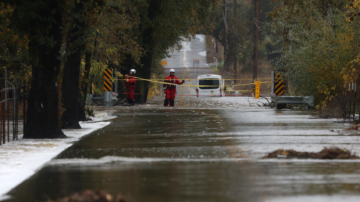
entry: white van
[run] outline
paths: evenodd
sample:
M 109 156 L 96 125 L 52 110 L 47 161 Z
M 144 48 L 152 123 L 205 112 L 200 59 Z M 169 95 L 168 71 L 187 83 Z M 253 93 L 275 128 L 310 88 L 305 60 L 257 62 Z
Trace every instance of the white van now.
M 223 90 L 225 86 L 224 85 L 224 81 L 220 75 L 211 74 L 207 74 L 205 75 L 199 75 L 197 78 L 197 85 L 200 86 L 196 88 L 197 96 L 197 97 L 205 96 L 214 97 L 220 97 L 224 96 L 224 92 Z

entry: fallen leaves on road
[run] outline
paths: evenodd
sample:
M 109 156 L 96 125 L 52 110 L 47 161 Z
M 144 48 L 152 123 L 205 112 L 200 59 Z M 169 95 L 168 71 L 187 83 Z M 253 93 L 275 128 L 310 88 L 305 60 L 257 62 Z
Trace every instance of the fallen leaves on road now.
M 133 202 L 135 201 L 131 198 L 132 197 L 119 195 L 114 198 L 110 194 L 103 192 L 99 191 L 85 190 L 87 191 L 78 192 L 70 196 L 60 199 L 54 200 L 50 200 L 46 202 Z
M 360 159 L 360 157 L 352 153 L 348 150 L 335 147 L 330 147 L 332 148 L 325 148 L 319 152 L 300 152 L 293 150 L 287 150 L 279 149 L 268 154 L 268 155 L 263 157 L 263 159 L 272 158 L 287 158 L 308 159 Z
M 344 131 L 353 130 L 358 130 L 358 129 L 360 126 L 360 124 L 358 124 L 354 126 L 344 130 Z

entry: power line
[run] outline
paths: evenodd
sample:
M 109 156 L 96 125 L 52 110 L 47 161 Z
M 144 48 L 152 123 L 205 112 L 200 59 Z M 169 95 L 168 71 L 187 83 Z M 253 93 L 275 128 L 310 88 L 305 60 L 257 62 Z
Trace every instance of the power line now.
M 259 30 L 260 31 L 262 31 L 261 27 L 257 25 L 255 21 L 253 19 L 253 21 L 255 25 Z
M 255 17 L 253 18 L 256 22 L 261 23 L 270 23 L 268 22 L 260 22 L 258 19 L 257 21 Z
M 240 39 L 238 35 L 237 34 L 241 35 L 238 33 L 237 33 L 236 29 L 233 25 L 234 33 L 239 40 L 246 40 L 244 39 Z
M 224 22 L 226 29 L 228 29 L 227 23 L 225 17 L 224 10 L 223 12 L 223 16 Z

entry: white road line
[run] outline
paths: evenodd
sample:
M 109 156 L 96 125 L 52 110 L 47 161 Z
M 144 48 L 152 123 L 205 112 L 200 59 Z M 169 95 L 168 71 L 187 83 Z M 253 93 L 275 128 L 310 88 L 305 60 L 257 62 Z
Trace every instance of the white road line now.
M 186 63 L 186 58 L 187 54 L 186 56 L 187 48 L 187 41 L 185 41 L 183 42 L 184 46 L 184 53 L 183 60 L 183 64 L 187 70 L 188 71 L 190 71 L 191 73 L 191 71 L 188 67 Z M 195 93 L 194 89 L 193 89 L 189 86 L 188 85 L 189 90 L 192 95 L 195 95 Z M 192 84 L 193 83 L 189 84 L 192 85 Z

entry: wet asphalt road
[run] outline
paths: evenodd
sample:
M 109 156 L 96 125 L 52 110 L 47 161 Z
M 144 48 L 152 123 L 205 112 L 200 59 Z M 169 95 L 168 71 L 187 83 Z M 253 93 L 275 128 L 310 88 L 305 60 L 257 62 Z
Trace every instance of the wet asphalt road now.
M 336 123 L 332 120 L 312 119 L 308 112 L 297 111 L 277 111 L 270 109 L 234 109 L 228 108 L 218 109 L 174 108 L 150 107 L 120 108 L 116 113 L 119 117 L 109 126 L 87 136 L 62 153 L 29 179 L 10 192 L 12 198 L 6 201 L 43 201 L 48 197 L 53 198 L 62 197 L 86 189 L 94 189 L 105 190 L 112 194 L 129 194 L 137 201 L 145 202 L 160 201 L 270 201 L 336 201 L 340 200 L 357 201 L 360 197 L 360 161 L 338 161 L 292 160 L 277 159 L 273 160 L 260 160 L 261 156 L 277 148 L 317 151 L 326 146 L 338 146 L 346 148 L 359 148 L 360 139 L 357 133 L 331 133 L 330 129 L 345 128 L 347 124 Z
M 115 107 L 118 117 L 108 126 L 85 137 L 50 162 L 30 178 L 12 190 L 8 202 L 41 201 L 63 197 L 87 189 L 94 189 L 107 191 L 112 194 L 129 194 L 138 202 L 231 202 L 284 201 L 288 202 L 307 201 L 360 201 L 360 161 L 286 160 L 282 159 L 266 160 L 260 159 L 268 152 L 278 149 L 294 149 L 302 151 L 320 151 L 323 147 L 338 146 L 360 153 L 360 138 L 358 132 L 331 132 L 330 130 L 348 128 L 348 124 L 339 123 L 332 119 L 313 119 L 307 111 L 278 111 L 271 109 L 258 108 L 256 104 L 248 107 L 247 101 L 242 98 L 194 98 L 190 96 L 185 99 L 184 107 L 167 108 L 161 107 L 163 98 L 153 98 L 147 106 L 125 107 Z M 206 56 L 204 38 L 198 35 L 195 40 L 182 42 L 183 49 L 174 52 L 165 69 L 166 74 L 170 68 L 175 68 L 177 76 L 182 79 L 184 68 L 186 72 L 186 79 L 195 79 L 199 74 L 207 74 L 213 71 L 206 65 Z M 194 88 L 184 87 L 184 95 L 195 95 Z M 196 68 L 192 67 L 193 59 L 200 59 L 200 66 Z M 178 96 L 175 104 L 180 105 Z

